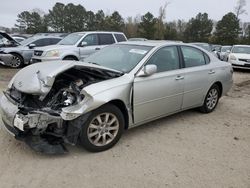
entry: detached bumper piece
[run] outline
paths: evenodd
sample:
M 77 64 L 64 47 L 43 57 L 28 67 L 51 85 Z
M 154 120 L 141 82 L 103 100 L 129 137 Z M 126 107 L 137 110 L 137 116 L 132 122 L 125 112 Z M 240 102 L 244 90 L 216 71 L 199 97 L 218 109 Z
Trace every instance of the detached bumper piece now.
M 37 152 L 45 154 L 58 154 L 56 155 L 64 154 L 68 153 L 68 151 L 64 145 L 62 144 L 64 143 L 57 143 L 58 141 L 54 143 L 53 144 L 53 140 L 51 144 L 46 138 L 42 138 L 41 136 L 37 136 L 29 135 L 31 136 L 26 136 L 24 139 L 25 143 L 31 148 Z

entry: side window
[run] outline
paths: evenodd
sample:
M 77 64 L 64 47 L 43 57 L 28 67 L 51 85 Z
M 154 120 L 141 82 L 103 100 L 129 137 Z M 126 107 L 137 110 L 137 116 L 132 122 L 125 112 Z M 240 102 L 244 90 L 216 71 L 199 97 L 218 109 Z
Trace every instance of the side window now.
M 58 38 L 51 38 L 50 41 L 50 45 L 56 44 L 62 39 Z
M 178 51 L 176 46 L 169 46 L 171 47 L 166 47 L 162 48 L 155 53 L 149 60 L 147 63 L 148 64 L 153 64 L 157 66 L 157 72 L 162 72 L 166 71 L 175 70 L 180 68 L 179 58 Z
M 114 34 L 117 41 L 117 42 L 121 42 L 126 41 L 126 39 L 124 35 L 122 34 Z
M 191 47 L 185 46 L 183 46 L 181 47 L 184 58 L 185 66 L 186 68 L 191 67 L 199 66 L 204 65 L 206 64 L 206 60 L 204 54 L 201 50 Z
M 88 46 L 98 45 L 98 39 L 97 34 L 90 34 L 86 36 L 82 41 L 82 42 L 86 42 L 87 43 L 87 47 Z
M 39 39 L 33 42 L 31 42 L 37 46 L 35 47 L 39 47 L 51 45 L 50 40 L 50 38 L 42 38 L 44 39 Z
M 115 43 L 114 39 L 112 34 L 99 34 L 99 39 L 100 45 L 107 45 Z

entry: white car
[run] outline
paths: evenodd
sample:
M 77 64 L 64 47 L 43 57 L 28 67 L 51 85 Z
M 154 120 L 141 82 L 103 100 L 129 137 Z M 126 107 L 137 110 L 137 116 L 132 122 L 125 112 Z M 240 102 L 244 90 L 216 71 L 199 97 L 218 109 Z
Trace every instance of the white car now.
M 32 57 L 31 63 L 43 62 L 45 61 L 66 60 L 83 60 L 90 55 L 98 51 L 102 48 L 108 45 L 120 42 L 127 41 L 126 37 L 123 33 L 119 32 L 113 32 L 93 31 L 89 31 L 87 32 L 80 32 L 72 33 L 67 36 L 58 43 L 58 44 L 46 47 L 37 48 L 34 52 L 33 59 Z
M 250 45 L 234 45 L 232 48 L 230 55 L 229 53 L 229 58 L 228 60 L 232 65 L 235 68 L 250 69 Z

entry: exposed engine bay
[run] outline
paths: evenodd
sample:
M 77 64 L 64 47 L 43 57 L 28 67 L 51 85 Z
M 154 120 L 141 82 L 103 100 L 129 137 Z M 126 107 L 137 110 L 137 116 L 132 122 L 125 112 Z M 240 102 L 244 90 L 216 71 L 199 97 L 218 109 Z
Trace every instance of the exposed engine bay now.
M 121 74 L 116 72 L 100 69 L 80 66 L 76 66 L 63 72 L 56 76 L 52 87 L 48 94 L 42 97 L 38 95 L 28 94 L 20 92 L 13 85 L 4 95 L 11 101 L 18 105 L 18 112 L 15 117 L 14 122 L 15 127 L 19 128 L 20 138 L 25 138 L 25 142 L 35 150 L 39 152 L 48 153 L 65 153 L 66 149 L 63 145 L 63 143 L 69 143 L 74 145 L 76 144 L 78 135 L 80 130 L 76 127 L 68 126 L 69 121 L 64 121 L 60 115 L 63 108 L 76 105 L 84 100 L 85 96 L 81 92 L 83 88 L 89 85 L 109 79 L 121 76 Z

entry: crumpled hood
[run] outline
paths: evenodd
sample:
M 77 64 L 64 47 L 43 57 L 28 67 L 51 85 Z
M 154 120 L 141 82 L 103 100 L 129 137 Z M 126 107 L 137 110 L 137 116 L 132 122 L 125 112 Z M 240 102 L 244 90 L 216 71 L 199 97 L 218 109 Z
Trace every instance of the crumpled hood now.
M 41 95 L 43 96 L 47 94 L 50 90 L 53 85 L 56 76 L 61 73 L 75 66 L 79 66 L 95 68 L 104 69 L 108 70 L 115 71 L 115 70 L 110 69 L 96 65 L 82 62 L 72 61 L 55 61 L 53 62 L 39 63 L 31 65 L 27 67 L 22 69 L 14 76 L 9 84 L 9 88 L 13 85 L 15 88 L 21 92 L 29 94 L 37 95 Z
M 250 54 L 234 53 L 232 53 L 236 58 L 241 59 L 250 59 Z
M 34 49 L 36 50 L 45 51 L 56 50 L 60 50 L 73 49 L 71 48 L 75 46 L 71 45 L 51 45 L 49 46 L 41 47 Z

